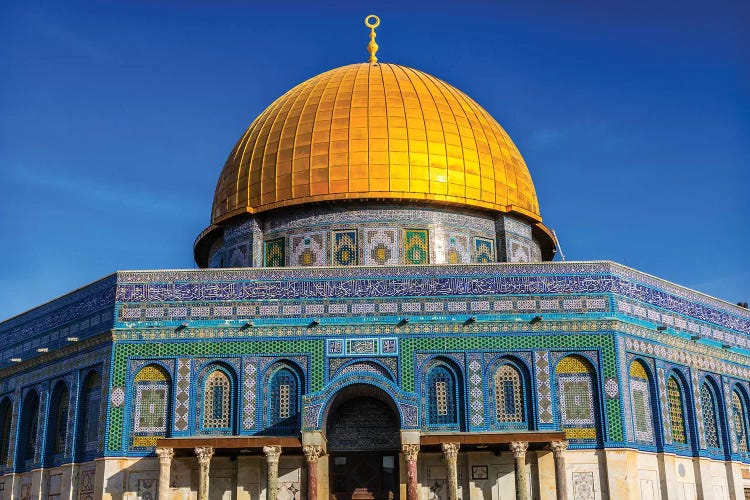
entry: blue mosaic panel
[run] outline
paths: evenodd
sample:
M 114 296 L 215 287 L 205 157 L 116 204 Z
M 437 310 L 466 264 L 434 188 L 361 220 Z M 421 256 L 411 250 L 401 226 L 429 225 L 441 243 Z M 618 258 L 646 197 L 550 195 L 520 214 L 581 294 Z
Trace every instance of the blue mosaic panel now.
M 478 263 L 488 263 L 495 262 L 496 260 L 494 245 L 494 240 L 487 238 L 475 238 L 474 243 L 474 261 Z
M 359 261 L 358 250 L 358 235 L 356 230 L 332 231 L 333 242 L 332 249 L 333 265 L 346 266 L 357 265 Z
M 552 395 L 550 369 L 549 353 L 545 351 L 534 351 L 534 363 L 536 384 L 537 402 L 538 407 L 537 412 L 540 424 L 553 424 L 554 418 L 552 407 Z

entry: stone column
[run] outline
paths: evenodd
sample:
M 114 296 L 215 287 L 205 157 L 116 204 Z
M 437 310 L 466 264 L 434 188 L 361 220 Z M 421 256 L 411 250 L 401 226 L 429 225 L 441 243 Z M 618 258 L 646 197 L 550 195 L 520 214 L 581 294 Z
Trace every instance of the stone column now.
M 317 500 L 318 494 L 318 477 L 317 466 L 318 460 L 323 454 L 323 447 L 319 445 L 303 445 L 303 452 L 306 458 L 308 467 L 307 486 L 307 500 Z
M 447 496 L 448 500 L 458 500 L 458 488 L 457 465 L 457 458 L 460 445 L 459 443 L 442 443 L 441 446 L 446 464 L 447 464 L 448 476 L 447 480 L 448 486 Z
M 565 452 L 568 446 L 568 441 L 558 441 L 550 443 L 553 454 L 555 466 L 555 479 L 557 495 L 557 500 L 567 500 L 567 482 L 565 458 Z
M 527 496 L 526 467 L 525 468 L 526 462 L 525 458 L 528 447 L 528 442 L 518 441 L 511 441 L 509 444 L 510 448 L 513 453 L 515 461 L 515 476 L 516 498 L 518 500 L 527 500 L 528 494 Z
M 155 451 L 159 459 L 160 471 L 159 469 L 158 492 L 158 500 L 167 500 L 169 497 L 169 489 L 170 477 L 171 463 L 174 456 L 174 449 L 165 447 L 157 447 Z
M 267 466 L 267 479 L 266 500 L 277 500 L 278 490 L 278 470 L 279 460 L 282 450 L 281 446 L 264 446 L 263 451 L 266 456 Z
M 200 468 L 199 475 L 199 486 L 197 500 L 209 500 L 209 483 L 210 463 L 211 459 L 214 454 L 214 447 L 195 447 L 194 451 L 198 459 Z
M 417 458 L 420 448 L 420 444 L 402 444 L 402 452 L 405 458 L 407 466 L 407 500 L 417 500 L 418 496 Z

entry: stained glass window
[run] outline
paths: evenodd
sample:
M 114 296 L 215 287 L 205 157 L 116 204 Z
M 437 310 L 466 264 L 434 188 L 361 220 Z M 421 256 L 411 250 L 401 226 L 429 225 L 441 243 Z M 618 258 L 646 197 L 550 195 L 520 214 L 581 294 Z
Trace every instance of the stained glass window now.
M 747 422 L 744 401 L 735 389 L 732 393 L 732 412 L 737 443 L 737 451 L 741 453 L 748 453 L 748 435 Z
M 8 459 L 10 440 L 10 434 L 12 411 L 12 403 L 7 397 L 0 402 L 0 466 L 7 466 L 9 461 Z
M 86 377 L 81 391 L 79 407 L 78 446 L 78 457 L 82 458 L 86 455 L 97 451 L 99 422 L 101 401 L 101 380 L 98 372 L 92 372 Z
M 37 438 L 39 410 L 39 397 L 34 390 L 25 396 L 21 417 L 21 430 L 19 443 L 20 455 L 22 461 L 33 461 L 35 457 L 35 452 L 37 444 Z
M 456 382 L 453 374 L 445 365 L 434 365 L 427 373 L 426 382 L 428 390 L 428 423 L 431 425 L 445 425 L 458 424 L 458 414 L 456 406 Z
M 269 385 L 270 403 L 270 415 L 269 422 L 272 432 L 293 433 L 299 431 L 299 388 L 296 375 L 288 368 L 281 368 L 274 372 L 270 379 Z
M 588 363 L 578 356 L 569 356 L 561 359 L 556 368 L 556 373 L 558 396 L 558 401 L 561 417 L 561 427 L 565 431 L 567 439 L 581 439 L 592 440 L 597 438 L 597 428 L 598 424 L 594 394 L 593 370 L 589 367 Z
M 685 428 L 683 402 L 682 393 L 679 384 L 673 376 L 668 379 L 667 386 L 667 395 L 669 410 L 670 422 L 670 426 L 673 442 L 677 444 L 687 444 L 687 437 Z
M 650 381 L 644 366 L 641 362 L 636 360 L 631 363 L 629 372 L 631 408 L 635 441 L 647 444 L 654 444 L 654 430 L 651 406 L 651 396 Z
M 164 369 L 156 365 L 148 365 L 140 370 L 134 380 L 134 399 L 133 446 L 140 447 L 154 447 L 159 437 L 166 437 L 168 432 L 168 410 L 170 394 L 170 378 Z
M 701 388 L 700 394 L 704 428 L 704 432 L 707 448 L 721 448 L 721 442 L 719 432 L 717 414 L 714 394 L 708 383 L 704 383 Z
M 495 413 L 497 424 L 520 423 L 525 422 L 525 418 L 523 404 L 523 394 L 521 377 L 520 373 L 516 368 L 509 364 L 503 364 L 496 370 L 494 378 L 495 402 Z
M 227 429 L 231 428 L 231 417 L 232 411 L 231 404 L 232 386 L 230 378 L 222 370 L 214 369 L 205 379 L 203 405 L 203 429 Z

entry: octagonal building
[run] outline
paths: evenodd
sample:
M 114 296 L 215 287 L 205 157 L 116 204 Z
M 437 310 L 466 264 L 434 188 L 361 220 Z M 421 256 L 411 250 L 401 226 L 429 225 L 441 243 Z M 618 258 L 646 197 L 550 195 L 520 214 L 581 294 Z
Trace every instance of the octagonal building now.
M 376 60 L 372 41 L 370 61 L 326 71 L 292 88 L 267 107 L 240 137 L 219 174 L 208 225 L 192 248 L 199 269 L 120 271 L 0 324 L 0 499 L 56 499 L 447 500 L 658 498 L 742 499 L 750 493 L 748 434 L 750 398 L 750 313 L 745 309 L 609 261 L 554 262 L 555 234 L 544 225 L 529 168 L 506 131 L 481 106 L 457 88 L 423 71 Z

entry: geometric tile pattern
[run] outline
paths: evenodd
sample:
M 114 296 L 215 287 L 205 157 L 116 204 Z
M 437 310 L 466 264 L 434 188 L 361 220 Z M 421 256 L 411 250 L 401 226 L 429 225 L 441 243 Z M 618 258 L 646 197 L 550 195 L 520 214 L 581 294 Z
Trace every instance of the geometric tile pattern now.
M 264 253 L 265 257 L 264 261 L 266 267 L 281 267 L 285 265 L 285 238 L 279 238 L 271 240 L 265 242 L 265 248 Z
M 700 389 L 700 395 L 703 418 L 704 429 L 703 433 L 707 448 L 721 448 L 721 439 L 717 420 L 716 405 L 716 400 L 711 387 L 709 386 L 708 382 L 704 382 Z
M 483 398 L 484 391 L 482 385 L 482 357 L 480 353 L 472 353 L 468 355 L 468 370 L 469 392 L 469 405 L 470 419 L 472 426 L 480 427 L 484 424 L 485 405 Z
M 289 266 L 324 266 L 327 264 L 328 252 L 327 240 L 328 236 L 325 232 L 312 232 L 293 235 L 289 236 L 290 244 L 291 248 L 289 252 Z
M 364 264 L 368 266 L 377 265 L 381 266 L 386 265 L 394 265 L 399 263 L 399 245 L 397 233 L 396 229 L 387 229 L 383 228 L 371 229 L 369 228 L 364 230 Z
M 173 424 L 174 430 L 179 432 L 188 430 L 189 426 L 190 402 L 191 379 L 192 363 L 191 358 L 179 358 L 177 361 L 177 377 L 175 389 L 175 397 L 174 420 Z
M 468 236 L 456 233 L 449 233 L 447 236 L 447 244 L 445 248 L 445 254 L 444 259 L 446 263 L 452 264 L 471 263 L 471 253 L 469 247 Z
M 701 386 L 699 382 L 699 372 L 696 370 L 690 370 L 690 379 L 692 383 L 692 396 L 693 394 L 692 402 L 694 406 L 695 414 L 695 418 L 697 422 L 697 432 L 701 449 L 705 449 L 706 445 L 705 432 L 703 420 L 703 414 L 701 402 L 702 400 L 700 393 Z M 689 411 L 684 414 L 689 415 Z
M 635 441 L 650 445 L 655 444 L 654 437 L 654 432 L 651 407 L 652 408 L 648 375 L 640 361 L 636 360 L 631 363 L 629 372 L 630 382 L 629 386 L 630 392 L 630 408 L 632 413 Z
M 243 429 L 253 429 L 256 425 L 256 410 L 257 388 L 257 358 L 251 357 L 247 357 L 243 359 L 244 372 L 243 375 L 244 388 L 243 393 Z
M 538 410 L 537 408 L 539 422 L 545 424 L 550 424 L 554 422 L 554 418 L 552 408 L 550 365 L 547 351 L 534 351 L 534 361 Z

